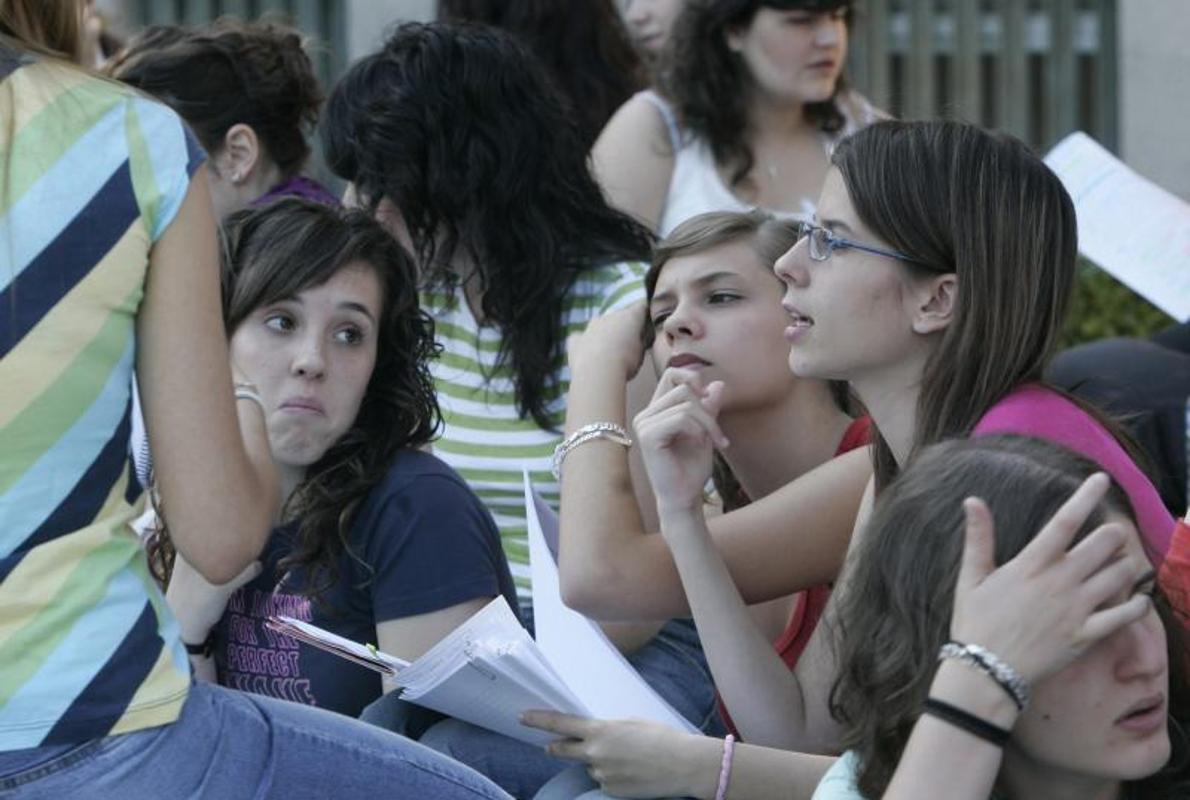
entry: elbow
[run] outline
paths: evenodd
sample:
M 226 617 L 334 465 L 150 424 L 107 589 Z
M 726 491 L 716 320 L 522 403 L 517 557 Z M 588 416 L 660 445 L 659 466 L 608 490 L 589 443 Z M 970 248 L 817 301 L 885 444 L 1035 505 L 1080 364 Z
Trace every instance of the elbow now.
M 207 582 L 217 586 L 231 582 L 237 577 L 255 560 L 255 555 L 244 553 L 210 553 L 194 558 L 187 555 L 187 560 L 194 568 Z
M 560 585 L 562 601 L 568 607 L 592 619 L 601 620 L 616 619 L 622 611 L 618 606 L 617 599 L 623 599 L 624 593 L 617 580 L 612 575 L 599 575 L 583 571 L 579 576 L 562 574 Z

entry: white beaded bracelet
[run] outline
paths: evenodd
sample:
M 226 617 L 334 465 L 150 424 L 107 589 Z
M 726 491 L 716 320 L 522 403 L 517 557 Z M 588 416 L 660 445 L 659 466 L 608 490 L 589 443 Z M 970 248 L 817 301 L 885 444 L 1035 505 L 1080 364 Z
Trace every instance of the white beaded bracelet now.
M 598 439 L 614 442 L 625 447 L 631 447 L 634 443 L 625 428 L 617 424 L 608 422 L 597 422 L 580 427 L 555 448 L 551 463 L 551 471 L 557 480 L 561 480 L 561 470 L 563 462 L 569 452 L 585 443 Z

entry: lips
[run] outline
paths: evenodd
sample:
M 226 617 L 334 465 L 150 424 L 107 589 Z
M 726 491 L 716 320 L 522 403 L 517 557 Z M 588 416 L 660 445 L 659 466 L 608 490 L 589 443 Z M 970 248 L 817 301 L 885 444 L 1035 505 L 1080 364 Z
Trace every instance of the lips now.
M 1162 694 L 1154 694 L 1137 702 L 1115 721 L 1115 725 L 1134 733 L 1145 734 L 1162 729 L 1166 723 L 1166 697 Z
M 305 413 L 325 415 L 325 408 L 320 402 L 311 397 L 296 397 L 285 400 L 278 408 L 297 413 Z
M 803 313 L 799 310 L 791 305 L 783 303 L 783 307 L 791 318 L 793 327 L 808 327 L 814 324 L 813 318 Z
M 694 354 L 687 353 L 683 354 L 677 354 L 671 357 L 667 363 L 667 367 L 672 368 L 681 368 L 710 366 L 711 363 Z

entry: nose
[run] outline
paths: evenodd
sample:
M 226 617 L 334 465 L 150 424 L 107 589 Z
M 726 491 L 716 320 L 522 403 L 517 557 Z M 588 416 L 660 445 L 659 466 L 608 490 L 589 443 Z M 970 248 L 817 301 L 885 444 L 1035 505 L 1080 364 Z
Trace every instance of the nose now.
M 312 333 L 299 341 L 291 363 L 291 369 L 294 375 L 310 379 L 320 379 L 325 376 L 326 366 L 324 347 L 324 343 L 321 337 Z
M 631 24 L 639 26 L 649 20 L 649 10 L 648 3 L 637 0 L 630 0 L 625 13 L 625 17 Z
M 700 338 L 703 334 L 703 326 L 696 314 L 692 313 L 687 303 L 680 303 L 662 324 L 662 330 L 667 339 L 671 343 L 679 338 Z
M 808 259 L 808 237 L 802 237 L 774 263 L 774 271 L 778 278 L 788 286 L 805 287 L 809 281 Z
M 1113 646 L 1116 656 L 1115 669 L 1116 677 L 1121 681 L 1150 678 L 1158 676 L 1167 668 L 1168 657 L 1164 629 L 1155 612 L 1151 612 L 1143 618 L 1132 623 L 1119 631 L 1114 638 Z
M 845 22 L 832 14 L 823 14 L 818 20 L 814 32 L 814 43 L 820 47 L 831 47 L 838 44 L 844 34 Z

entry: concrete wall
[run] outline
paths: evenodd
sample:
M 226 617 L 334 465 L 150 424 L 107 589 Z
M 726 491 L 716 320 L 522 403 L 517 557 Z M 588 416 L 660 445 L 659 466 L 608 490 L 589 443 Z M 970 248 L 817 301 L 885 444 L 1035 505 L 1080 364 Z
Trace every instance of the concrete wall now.
M 1190 201 L 1190 44 L 1190 2 L 1186 0 L 1118 0 L 1119 22 L 1119 121 L 1121 156 L 1137 171 Z
M 344 0 L 346 7 L 346 35 L 347 51 L 346 58 L 347 64 L 376 49 L 383 40 L 385 34 L 395 22 L 410 20 L 428 20 L 433 17 L 436 6 L 435 0 Z

